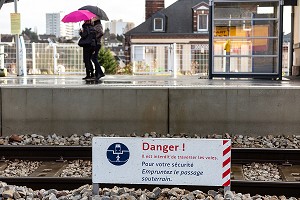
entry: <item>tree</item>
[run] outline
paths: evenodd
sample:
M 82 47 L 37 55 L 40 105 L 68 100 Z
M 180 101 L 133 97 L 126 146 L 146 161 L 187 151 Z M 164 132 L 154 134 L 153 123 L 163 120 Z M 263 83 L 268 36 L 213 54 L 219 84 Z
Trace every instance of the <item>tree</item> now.
M 113 33 L 111 33 L 109 37 L 111 40 L 114 40 L 118 37 Z
M 110 74 L 116 74 L 118 65 L 118 63 L 109 49 L 104 49 L 106 48 L 101 47 L 100 52 L 99 50 L 98 58 L 100 65 L 104 67 L 105 69 L 105 73 Z
M 121 42 L 123 42 L 124 38 L 124 36 L 122 35 L 117 35 L 117 40 Z
M 107 27 L 104 32 L 104 38 L 109 38 L 110 36 L 110 31 Z
M 36 33 L 32 31 L 31 32 L 31 28 L 24 28 L 26 29 L 22 31 L 22 36 L 24 34 L 28 36 L 29 37 L 31 42 L 38 42 L 39 41 L 37 33 Z

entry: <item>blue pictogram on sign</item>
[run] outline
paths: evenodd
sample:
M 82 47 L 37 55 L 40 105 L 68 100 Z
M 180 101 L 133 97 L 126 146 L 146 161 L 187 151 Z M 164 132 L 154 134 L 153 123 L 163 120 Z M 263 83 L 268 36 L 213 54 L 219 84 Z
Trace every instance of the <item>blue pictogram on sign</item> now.
M 111 164 L 118 166 L 125 164 L 128 160 L 130 155 L 129 149 L 124 144 L 120 143 L 115 143 L 111 145 L 110 145 L 107 150 L 107 158 Z

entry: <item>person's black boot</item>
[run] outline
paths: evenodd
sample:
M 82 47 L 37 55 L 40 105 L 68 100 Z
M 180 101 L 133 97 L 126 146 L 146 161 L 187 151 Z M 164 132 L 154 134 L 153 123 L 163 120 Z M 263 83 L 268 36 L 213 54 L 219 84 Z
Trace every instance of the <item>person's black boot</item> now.
M 95 80 L 99 80 L 101 78 L 105 76 L 105 74 L 97 74 L 95 78 Z
M 91 76 L 92 79 L 95 78 L 95 75 L 92 71 Z

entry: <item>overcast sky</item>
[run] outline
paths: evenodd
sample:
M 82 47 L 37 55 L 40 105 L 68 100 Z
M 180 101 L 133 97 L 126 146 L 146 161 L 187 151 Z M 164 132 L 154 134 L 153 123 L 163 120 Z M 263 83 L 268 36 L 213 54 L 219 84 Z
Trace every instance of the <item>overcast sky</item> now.
M 33 31 L 36 26 L 39 34 L 44 34 L 46 31 L 46 27 L 45 23 L 46 19 L 46 13 L 53 13 L 57 12 L 64 11 L 66 14 L 86 5 L 96 5 L 103 9 L 107 14 L 110 20 L 115 20 L 122 19 L 126 22 L 134 22 L 136 26 L 144 21 L 145 11 L 145 0 L 18 0 L 18 12 L 21 13 L 21 29 L 23 30 L 26 28 L 32 28 Z M 0 33 L 10 33 L 10 13 L 14 13 L 14 3 L 7 3 L 9 4 L 4 4 L 0 11 Z M 284 32 L 290 32 L 290 13 L 286 11 L 284 21 Z M 167 7 L 175 2 L 177 0 L 165 0 L 165 6 Z

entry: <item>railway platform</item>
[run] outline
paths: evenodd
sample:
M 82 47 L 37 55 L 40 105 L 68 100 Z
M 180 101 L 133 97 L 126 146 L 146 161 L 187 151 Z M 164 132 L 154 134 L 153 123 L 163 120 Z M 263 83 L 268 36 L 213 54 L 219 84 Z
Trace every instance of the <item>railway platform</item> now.
M 198 76 L 178 76 L 175 78 L 171 76 L 163 75 L 158 75 L 154 76 L 148 75 L 107 75 L 102 78 L 99 84 L 95 84 L 95 87 L 170 87 L 212 88 L 218 88 L 222 87 L 227 88 L 263 88 L 267 87 L 272 88 L 295 88 L 300 87 L 300 76 L 284 77 L 282 81 L 277 81 L 265 79 L 234 79 L 216 78 L 212 80 Z M 69 87 L 76 88 L 91 87 L 91 85 L 86 83 L 82 78 L 85 75 L 38 75 L 18 76 L 12 75 L 14 76 L 0 77 L 0 87 L 43 87 L 47 88 L 58 87 Z

